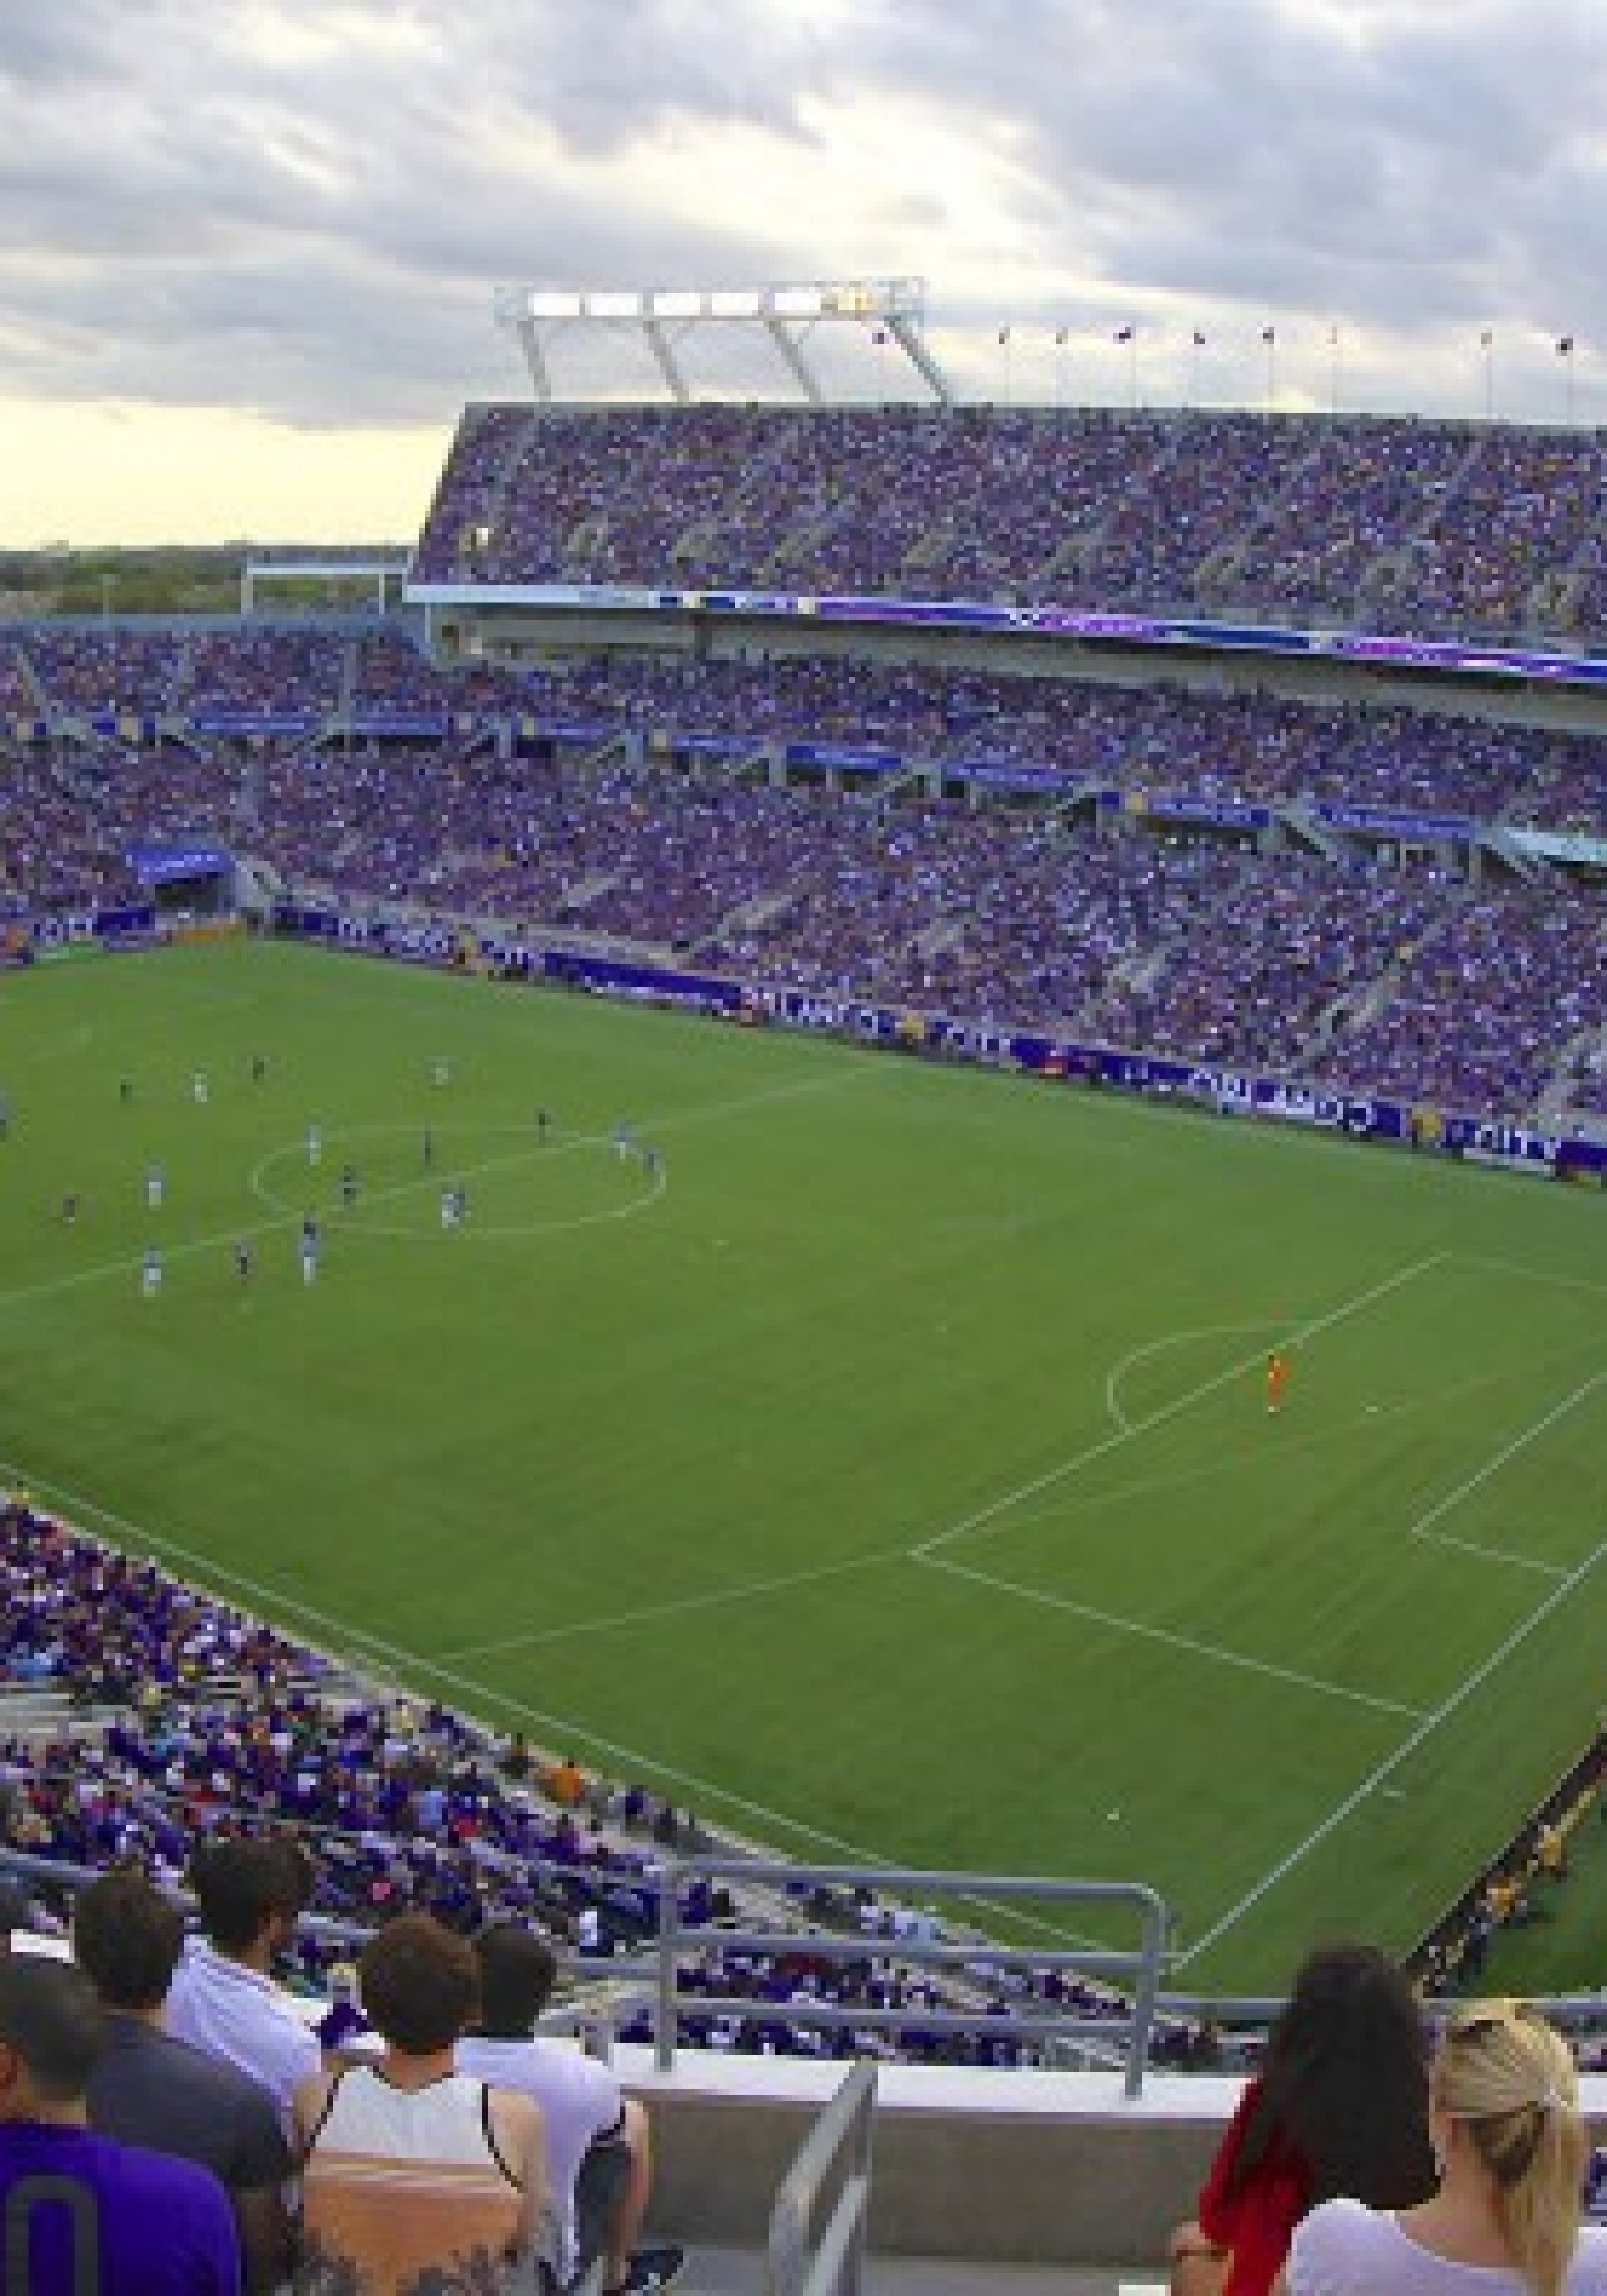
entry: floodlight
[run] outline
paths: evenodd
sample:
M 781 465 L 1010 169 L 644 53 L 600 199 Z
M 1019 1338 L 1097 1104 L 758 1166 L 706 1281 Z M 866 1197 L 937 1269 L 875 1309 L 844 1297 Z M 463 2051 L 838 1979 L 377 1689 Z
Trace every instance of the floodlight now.
M 952 389 L 923 341 L 924 283 L 919 276 L 860 277 L 765 283 L 757 288 L 567 289 L 545 287 L 499 291 L 494 303 L 498 322 L 516 334 L 538 400 L 550 404 L 554 397 L 546 332 L 613 327 L 637 331 L 675 403 L 686 404 L 696 395 L 681 361 L 683 338 L 714 325 L 737 324 L 760 332 L 792 383 L 812 405 L 826 404 L 825 386 L 813 362 L 813 339 L 822 328 L 875 323 L 875 342 L 896 347 L 939 404 L 952 404 Z

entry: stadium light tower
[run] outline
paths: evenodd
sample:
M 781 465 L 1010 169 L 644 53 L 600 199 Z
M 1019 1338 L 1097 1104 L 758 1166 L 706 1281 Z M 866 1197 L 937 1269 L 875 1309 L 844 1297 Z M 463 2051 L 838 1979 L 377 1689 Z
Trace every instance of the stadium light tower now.
M 953 389 L 925 344 L 925 281 L 918 276 L 815 282 L 745 289 L 593 290 L 514 287 L 499 290 L 494 305 L 497 323 L 517 337 L 537 398 L 550 404 L 554 398 L 550 352 L 554 340 L 566 332 L 626 329 L 644 340 L 673 400 L 685 405 L 695 396 L 676 352 L 685 340 L 711 327 L 741 326 L 758 331 L 810 404 L 824 405 L 828 395 L 807 353 L 810 338 L 821 326 L 853 325 L 881 347 L 892 346 L 901 352 L 939 404 L 953 404 Z

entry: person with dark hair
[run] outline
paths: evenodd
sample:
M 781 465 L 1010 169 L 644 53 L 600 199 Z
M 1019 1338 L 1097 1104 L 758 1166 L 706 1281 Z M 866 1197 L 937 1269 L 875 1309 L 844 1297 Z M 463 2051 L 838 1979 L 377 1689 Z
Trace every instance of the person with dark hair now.
M 570 2043 L 534 2037 L 533 2027 L 547 2007 L 557 1974 L 556 1958 L 545 1939 L 520 1923 L 487 1926 L 473 1939 L 480 1972 L 480 2013 L 471 2034 L 458 2043 L 454 2058 L 459 2070 L 532 2097 L 540 2109 L 545 2137 L 548 2177 L 560 2228 L 562 2276 L 566 2283 L 588 2269 L 599 2253 L 606 2257 L 604 2285 L 611 2296 L 651 2296 L 671 2286 L 682 2272 L 685 2252 L 676 2245 L 635 2248 L 652 2189 L 650 2126 L 641 2104 L 625 2098 L 611 2070 Z
M 183 1945 L 183 1923 L 178 1911 L 143 1874 L 123 1868 L 102 1874 L 80 1890 L 74 1910 L 73 1939 L 76 1959 L 94 1985 L 106 2019 L 107 2044 L 89 2079 L 88 2123 L 97 2133 L 202 2165 L 212 2171 L 229 2194 L 238 2225 L 247 2291 L 272 2291 L 288 2274 L 293 2257 L 293 2228 L 283 2194 L 295 2166 L 270 2093 L 235 2066 L 174 2038 L 163 2030 L 163 2007 Z
M 1337 2198 L 1310 2211 L 1296 2230 L 1285 2275 L 1288 2296 L 1367 2296 L 1382 2288 L 1402 2296 L 1603 2296 L 1607 2290 L 1607 2228 L 1579 2226 L 1581 2195 L 1589 2147 L 1572 2057 L 1566 2043 L 1528 2003 L 1497 2000 L 1468 2004 L 1454 2013 L 1437 2052 L 1430 2084 L 1430 2125 L 1438 2169 L 1438 2188 L 1419 2205 L 1397 2211 Z
M 385 2045 L 381 2062 L 331 2068 L 303 2084 L 295 2099 L 295 2128 L 303 2162 L 305 2274 L 308 2286 L 322 2288 L 337 2276 L 383 2288 L 427 2284 L 448 2291 L 499 2287 L 516 2269 L 527 2289 L 538 2265 L 555 2264 L 557 2238 L 547 2208 L 541 2116 L 530 2099 L 455 2070 L 452 2050 L 478 2006 L 479 1964 L 471 1944 L 425 1913 L 398 1916 L 369 1938 L 358 1960 L 359 1982 L 365 2013 Z
M 202 1841 L 192 1860 L 191 1877 L 205 1937 L 188 1939 L 168 1995 L 164 2021 L 169 2035 L 234 2064 L 268 2090 L 286 2123 L 295 2090 L 323 2062 L 319 2042 L 272 1979 L 274 1959 L 289 1943 L 311 1892 L 312 1871 L 304 1851 L 287 1836 L 230 1835 Z
M 223 2187 L 204 2168 L 96 2135 L 86 2125 L 86 2091 L 104 2040 L 102 2019 L 87 1976 L 69 1962 L 16 1954 L 0 1962 L 0 2217 L 5 2244 L 0 2267 L 6 2296 L 11 2296 L 14 2261 L 22 2259 L 17 2288 L 30 2296 L 71 2296 L 84 2289 L 109 2296 L 240 2296 L 240 2265 L 234 2221 Z
M 1339 1944 L 1317 1949 L 1304 1962 L 1270 2035 L 1260 2075 L 1247 2087 L 1201 2193 L 1196 2219 L 1179 2227 L 1169 2244 L 1174 2296 L 1266 2296 L 1283 2264 L 1296 2225 L 1315 2205 L 1343 2194 L 1381 2208 L 1411 2206 L 1433 2190 L 1434 2169 L 1428 2132 L 1427 2052 L 1418 2004 L 1407 1979 L 1384 1953 L 1365 1944 Z

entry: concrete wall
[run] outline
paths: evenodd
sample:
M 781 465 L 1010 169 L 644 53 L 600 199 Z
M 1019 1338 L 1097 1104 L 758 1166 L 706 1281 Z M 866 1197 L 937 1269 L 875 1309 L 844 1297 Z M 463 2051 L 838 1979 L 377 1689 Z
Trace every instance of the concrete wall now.
M 1143 2268 L 1160 2277 L 1168 2230 L 1190 2212 L 1203 2174 L 1241 2089 L 1237 2079 L 1152 2075 L 1136 2103 L 1123 2098 L 1118 2079 L 1096 2074 L 933 2070 L 892 2066 L 881 2073 L 875 2131 L 871 2244 L 876 2254 Z M 621 2050 L 616 2069 L 652 2113 L 659 2166 L 652 2218 L 665 2235 L 709 2247 L 761 2248 L 776 2186 L 847 2068 L 790 2061 L 681 2054 L 672 2074 L 658 2075 L 646 2051 Z M 1607 2078 L 1585 2082 L 1585 2102 L 1600 2141 L 1607 2119 Z
M 1157 2081 L 1136 2105 L 1121 2098 L 1119 2080 L 1101 2075 L 932 2071 L 902 2066 L 884 2069 L 878 2087 L 871 2239 L 874 2252 L 1002 2261 L 1157 2265 L 1170 2226 L 1186 2214 L 1239 2090 L 1236 2080 Z M 681 2057 L 672 2076 L 657 2076 L 644 2053 L 623 2052 L 619 2070 L 652 2113 L 658 2161 L 653 2219 L 668 2234 L 705 2246 L 760 2248 L 777 2185 L 846 2069 L 785 2061 Z

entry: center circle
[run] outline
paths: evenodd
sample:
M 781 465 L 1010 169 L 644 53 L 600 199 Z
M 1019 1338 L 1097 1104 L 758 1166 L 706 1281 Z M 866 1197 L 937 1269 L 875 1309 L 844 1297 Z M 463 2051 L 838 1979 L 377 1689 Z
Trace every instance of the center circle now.
M 538 1173 L 578 1157 L 621 1160 L 612 1138 L 585 1133 L 556 1133 L 544 1142 L 529 1124 L 440 1126 L 390 1119 L 320 1128 L 318 1163 L 310 1163 L 307 1136 L 266 1152 L 248 1174 L 248 1190 L 270 1213 L 288 1220 L 299 1219 L 308 1207 L 307 1189 L 299 1187 L 293 1199 L 273 1183 L 293 1163 L 316 1187 L 320 1210 L 342 1215 L 343 1234 L 415 1242 L 430 1241 L 438 1231 L 427 1214 L 447 1187 L 496 1175 Z M 658 1207 L 668 1187 L 662 1162 L 648 1174 L 632 1155 L 630 1171 L 619 1176 L 625 1201 L 554 1218 L 485 1222 L 471 1212 L 454 1234 L 468 1241 L 514 1241 L 621 1221 Z M 421 1160 L 408 1177 L 361 1185 L 352 1206 L 326 1202 L 355 1143 L 378 1144 L 411 1141 Z M 421 1203 L 421 1216 L 412 1224 L 372 1218 L 370 1206 L 412 1199 Z M 486 1152 L 497 1139 L 522 1144 L 498 1153 Z M 425 1138 L 432 1140 L 431 1161 L 422 1162 Z M 466 1153 L 465 1144 L 480 1144 Z

